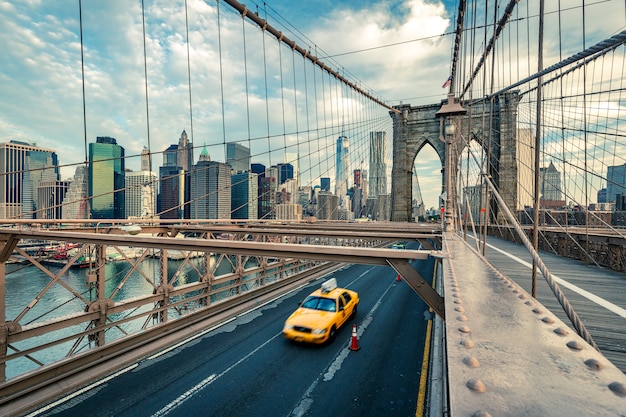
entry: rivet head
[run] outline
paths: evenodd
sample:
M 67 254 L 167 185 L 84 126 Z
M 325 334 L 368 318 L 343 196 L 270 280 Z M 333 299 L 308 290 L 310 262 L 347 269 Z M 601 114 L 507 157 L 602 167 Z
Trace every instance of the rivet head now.
M 539 314 L 543 313 L 543 309 L 542 309 L 538 307 L 537 307 L 532 310 L 535 314 Z
M 462 339 L 460 342 L 460 344 L 469 349 L 473 348 L 475 345 L 475 344 L 472 340 L 468 339 Z
M 457 306 L 456 308 L 455 306 L 455 311 L 460 312 L 461 312 L 461 313 L 465 311 L 465 309 L 461 306 Z
M 561 328 L 558 328 L 554 329 L 554 333 L 555 333 L 561 336 L 565 336 L 569 334 L 569 331 L 567 329 L 563 328 L 559 327 Z
M 614 382 L 610 384 L 609 385 L 609 389 L 617 395 L 621 397 L 625 397 L 626 395 L 626 384 L 619 382 Z
M 468 321 L 468 320 L 467 316 L 464 315 L 460 315 L 456 317 L 457 321 L 461 321 L 463 322 Z
M 604 366 L 601 362 L 596 359 L 595 359 L 592 358 L 585 361 L 585 365 L 592 370 L 600 370 L 604 368 Z
M 462 359 L 463 363 L 469 367 L 474 368 L 476 368 L 480 366 L 480 364 L 477 358 L 473 357 L 466 357 Z
M 486 392 L 486 387 L 483 382 L 477 379 L 470 379 L 466 384 L 467 387 L 472 390 L 479 393 L 483 393 Z
M 485 411 L 480 410 L 472 414 L 472 417 L 492 417 L 491 414 Z
M 567 345 L 570 349 L 577 350 L 581 350 L 583 349 L 583 345 L 579 342 L 574 340 L 569 342 L 568 341 Z
M 467 326 L 462 326 L 458 328 L 459 331 L 463 333 L 468 333 L 470 332 L 470 328 Z
M 524 303 L 529 306 L 533 306 L 535 304 L 530 300 L 528 300 Z
M 549 316 L 546 316 L 542 318 L 542 321 L 545 323 L 551 324 L 554 323 L 555 320 L 553 318 Z
M 458 298 L 454 300 L 454 303 L 459 304 L 463 304 L 462 300 Z

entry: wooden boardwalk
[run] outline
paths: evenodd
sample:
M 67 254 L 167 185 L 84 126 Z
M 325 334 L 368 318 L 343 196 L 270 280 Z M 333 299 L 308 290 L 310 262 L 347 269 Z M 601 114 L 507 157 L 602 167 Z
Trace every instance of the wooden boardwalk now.
M 586 264 L 541 251 L 541 257 L 552 275 L 567 282 L 558 285 L 604 355 L 623 372 L 626 373 L 626 274 Z M 530 294 L 532 282 L 532 259 L 524 246 L 496 238 L 488 237 L 486 255 L 490 263 L 523 288 Z M 542 275 L 539 271 L 537 277 L 537 300 L 573 329 L 570 321 Z M 594 300 L 585 291 L 600 298 L 600 300 Z M 468 237 L 468 242 L 474 245 L 472 239 Z

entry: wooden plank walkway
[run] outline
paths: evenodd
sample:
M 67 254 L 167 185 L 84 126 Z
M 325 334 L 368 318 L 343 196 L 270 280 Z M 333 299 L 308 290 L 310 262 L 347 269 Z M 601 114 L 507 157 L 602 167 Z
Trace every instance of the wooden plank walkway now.
M 541 251 L 540 256 L 552 275 L 566 281 L 558 285 L 565 295 L 605 357 L 626 374 L 626 274 L 565 258 Z M 492 237 L 488 237 L 486 255 L 488 261 L 501 272 L 513 280 L 530 294 L 532 282 L 532 259 L 524 246 Z M 573 326 L 540 272 L 537 273 L 537 300 L 573 329 Z M 600 298 L 595 300 L 585 291 Z M 468 242 L 474 246 L 472 239 L 468 236 Z

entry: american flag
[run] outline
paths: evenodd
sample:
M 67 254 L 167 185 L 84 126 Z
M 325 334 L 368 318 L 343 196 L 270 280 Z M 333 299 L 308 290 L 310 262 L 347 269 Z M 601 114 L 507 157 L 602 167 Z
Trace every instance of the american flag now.
M 449 76 L 447 80 L 446 80 L 442 86 L 442 88 L 446 88 L 447 87 L 451 84 L 452 80 L 452 76 Z

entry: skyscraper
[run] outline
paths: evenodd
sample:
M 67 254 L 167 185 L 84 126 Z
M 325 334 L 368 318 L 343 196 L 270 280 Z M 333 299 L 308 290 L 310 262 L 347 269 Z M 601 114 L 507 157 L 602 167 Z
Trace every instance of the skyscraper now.
M 191 174 L 191 195 L 194 197 L 190 205 L 191 219 L 230 219 L 231 207 L 231 169 L 230 165 L 210 160 L 206 147 L 202 151 L 198 162 L 194 167 Z
M 62 213 L 63 209 L 61 204 L 69 187 L 69 181 L 40 181 L 36 190 L 38 205 L 37 214 L 37 218 L 44 219 L 62 219 Z
M 386 132 L 382 131 L 380 132 L 370 132 L 370 146 L 369 169 L 369 186 L 368 195 L 372 197 L 387 194 L 387 181 L 385 157 Z
M 179 219 L 183 218 L 182 203 L 184 200 L 184 172 L 178 164 L 178 145 L 174 145 L 169 146 L 163 153 L 163 163 L 159 170 L 160 191 L 158 205 L 158 213 L 161 219 Z
M 155 173 L 148 171 L 139 171 L 135 172 L 131 171 L 126 173 L 126 214 L 127 218 L 150 218 L 155 215 L 156 199 L 156 193 L 157 177 Z
M 250 149 L 247 147 L 238 143 L 226 143 L 226 161 L 232 168 L 233 172 L 241 172 L 250 171 L 251 167 L 250 158 Z
M 62 204 L 62 219 L 84 219 L 88 218 L 89 210 L 89 203 L 87 197 L 87 184 L 86 171 L 85 166 L 81 165 L 76 167 L 75 173 L 70 183 Z
M 348 181 L 349 177 L 348 173 L 349 163 L 349 143 L 348 138 L 342 135 L 343 136 L 338 137 L 336 144 L 336 172 L 335 195 L 338 197 L 339 205 L 346 205 L 346 196 L 348 188 Z
M 606 196 L 607 202 L 614 203 L 616 202 L 618 194 L 623 196 L 626 195 L 626 164 L 615 166 L 608 166 L 607 177 L 607 181 Z
M 42 182 L 51 183 L 56 183 L 59 179 L 59 172 L 57 155 L 54 151 L 46 150 L 34 150 L 32 149 L 27 151 L 26 158 L 24 162 L 22 208 L 23 218 L 30 219 L 42 218 L 41 215 L 42 205 L 38 199 L 38 188 Z
M 126 219 L 125 212 L 125 153 L 124 148 L 118 145 L 116 139 L 109 137 L 96 137 L 96 143 L 89 143 L 88 154 L 89 165 L 88 174 L 88 194 L 91 207 L 91 219 Z
M 258 185 L 257 176 L 250 172 L 239 172 L 231 176 L 231 219 L 257 219 L 258 215 Z
M 551 161 L 547 168 L 540 168 L 541 197 L 544 201 L 560 201 L 563 199 L 561 185 L 561 175 L 552 162 Z
M 149 150 L 146 146 L 142 149 L 141 156 L 141 171 L 151 171 L 151 155 Z
M 193 168 L 193 144 L 188 140 L 188 136 L 185 130 L 183 130 L 179 139 L 177 150 L 177 165 L 184 171 L 183 192 L 183 206 L 182 208 L 183 218 L 190 219 L 191 183 L 191 171 Z
M 0 144 L 0 218 L 20 218 L 25 213 L 32 217 L 36 211 L 36 189 L 39 181 L 55 181 L 59 179 L 57 157 L 55 151 L 41 148 L 24 142 L 12 141 Z M 41 169 L 41 172 L 31 173 L 25 170 L 31 167 Z

